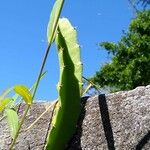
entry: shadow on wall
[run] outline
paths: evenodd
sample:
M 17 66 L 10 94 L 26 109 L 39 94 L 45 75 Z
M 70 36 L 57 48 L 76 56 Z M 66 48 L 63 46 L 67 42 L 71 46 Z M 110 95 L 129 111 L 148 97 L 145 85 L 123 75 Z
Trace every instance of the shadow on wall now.
M 109 114 L 109 111 L 105 95 L 103 94 L 102 94 L 98 96 L 99 108 L 102 122 L 105 136 L 107 142 L 108 150 L 115 150 L 115 144 L 112 127 Z M 70 142 L 69 142 L 67 147 L 66 150 L 82 150 L 81 144 L 82 128 L 82 124 L 85 117 L 86 109 L 85 111 L 85 106 L 87 101 L 89 97 L 83 97 L 81 100 L 82 108 L 81 115 L 79 119 L 77 130 L 77 131 L 74 135 Z M 136 146 L 136 150 L 142 150 L 142 149 L 145 145 L 150 139 L 150 130 L 139 142 Z
M 78 123 L 77 130 L 73 137 L 68 144 L 67 148 L 65 149 L 68 150 L 82 150 L 81 143 L 82 129 L 82 124 L 85 117 L 86 110 L 85 109 L 86 103 L 89 97 L 87 96 L 88 97 L 83 97 L 81 98 L 81 102 L 82 108 L 80 117 Z
M 99 95 L 99 105 L 101 117 L 103 125 L 105 136 L 107 141 L 108 149 L 109 150 L 115 150 L 114 141 L 113 132 L 110 120 L 108 107 L 105 95 L 104 94 L 100 94 L 102 95 Z M 142 150 L 142 149 L 145 145 L 150 139 L 150 130 L 139 142 L 136 147 L 136 150 Z
M 102 95 L 99 95 L 98 100 L 99 98 L 99 105 L 101 117 L 103 125 L 105 135 L 107 143 L 108 149 L 111 150 L 115 150 L 114 141 L 113 133 L 111 124 L 109 114 L 108 106 L 106 100 L 106 98 L 104 94 L 100 94 Z
M 139 142 L 136 147 L 136 150 L 143 150 L 141 149 L 145 146 L 146 142 L 147 144 L 150 139 L 150 130 Z

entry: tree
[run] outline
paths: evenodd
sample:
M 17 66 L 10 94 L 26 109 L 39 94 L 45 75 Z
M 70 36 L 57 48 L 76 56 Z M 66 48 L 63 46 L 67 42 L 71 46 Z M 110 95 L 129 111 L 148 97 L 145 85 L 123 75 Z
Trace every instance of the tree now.
M 128 0 L 129 3 L 132 7 L 134 11 L 134 13 L 136 13 L 140 10 L 145 10 L 147 7 L 148 9 L 148 7 L 150 4 L 150 0 Z
M 128 32 L 124 33 L 120 40 L 117 44 L 110 42 L 103 42 L 99 44 L 99 45 L 107 50 L 109 54 L 111 54 L 112 59 L 110 63 L 106 63 L 96 74 L 95 76 L 91 78 L 94 83 L 99 85 L 103 88 L 107 87 L 112 91 L 125 90 L 129 90 L 142 85 L 146 85 L 150 84 L 150 10 L 145 10 L 141 12 L 138 12 L 136 17 L 132 20 L 130 25 L 129 26 Z
M 149 4 L 150 6 L 150 0 L 128 0 L 131 5 L 140 5 L 144 7 L 145 9 Z
M 133 0 L 131 1 L 135 1 L 136 5 L 140 4 L 141 5 L 145 8 L 149 5 L 150 5 L 150 0 Z

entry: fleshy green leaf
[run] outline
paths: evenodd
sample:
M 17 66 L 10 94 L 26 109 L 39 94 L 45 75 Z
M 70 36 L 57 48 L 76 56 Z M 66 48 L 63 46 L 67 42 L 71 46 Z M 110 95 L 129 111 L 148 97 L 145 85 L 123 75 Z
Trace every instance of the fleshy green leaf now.
M 50 20 L 48 24 L 47 33 L 48 43 L 52 43 L 54 39 L 55 34 L 57 29 L 57 26 L 60 14 L 63 6 L 64 0 L 56 0 L 55 4 L 54 5 L 50 16 Z
M 7 122 L 10 129 L 10 132 L 13 139 L 17 131 L 19 125 L 19 121 L 17 113 L 12 109 L 6 109 L 5 114 L 6 112 Z
M 54 116 L 53 114 L 51 125 L 52 123 L 52 127 L 50 131 L 48 136 L 46 145 L 45 150 L 60 150 L 65 149 L 66 145 L 72 137 L 76 130 L 77 122 L 80 114 L 81 108 L 81 103 L 80 96 L 82 89 L 82 64 L 80 60 L 80 46 L 78 45 L 77 38 L 77 34 L 74 28 L 68 20 L 68 19 L 64 18 L 60 20 L 58 26 L 58 33 L 56 36 L 56 43 L 58 50 L 58 54 L 60 69 L 60 79 L 58 85 L 59 98 L 58 102 L 55 107 Z
M 0 100 L 0 112 L 2 112 L 6 106 L 12 99 L 10 98 L 6 98 L 2 100 Z
M 18 85 L 14 87 L 14 91 L 18 94 L 23 97 L 23 98 L 26 103 L 26 104 L 31 105 L 32 103 L 32 96 L 30 92 L 26 86 L 22 85 Z
M 22 96 L 20 99 L 20 94 L 16 93 L 12 98 L 15 103 L 17 101 L 19 103 L 23 100 Z M 37 83 L 37 81 L 36 81 L 29 90 L 31 94 L 32 93 L 33 95 L 33 92 Z M 45 76 L 47 72 L 46 70 L 45 72 L 43 72 L 40 78 L 41 81 Z

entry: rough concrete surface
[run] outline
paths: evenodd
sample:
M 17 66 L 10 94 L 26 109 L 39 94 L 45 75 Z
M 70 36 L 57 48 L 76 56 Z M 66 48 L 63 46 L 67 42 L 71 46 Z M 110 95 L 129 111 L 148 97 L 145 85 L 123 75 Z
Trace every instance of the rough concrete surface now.
M 110 94 L 106 96 L 102 94 L 98 96 L 82 98 L 82 103 L 83 109 L 79 121 L 76 132 L 71 140 L 68 144 L 67 150 L 150 150 L 150 85 L 145 87 L 143 86 L 130 91 L 126 91 Z M 44 145 L 48 130 L 49 126 L 49 121 L 51 117 L 51 110 L 42 117 L 28 132 L 24 132 L 23 129 L 27 128 L 50 104 L 50 102 L 39 102 L 34 104 L 28 115 L 22 130 L 17 141 L 15 148 L 15 150 L 42 150 Z M 0 150 L 8 150 L 11 140 L 8 128 L 6 124 L 6 120 L 2 119 L 0 122 Z M 21 105 L 20 114 L 21 115 L 25 105 Z

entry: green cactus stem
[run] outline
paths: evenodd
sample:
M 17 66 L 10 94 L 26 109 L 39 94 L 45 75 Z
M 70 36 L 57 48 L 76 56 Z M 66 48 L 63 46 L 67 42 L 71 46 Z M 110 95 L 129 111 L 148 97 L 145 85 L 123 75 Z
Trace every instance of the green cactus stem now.
M 56 36 L 56 43 L 58 50 L 58 54 L 60 69 L 60 80 L 58 84 L 59 100 L 56 106 L 53 118 L 52 117 L 51 128 L 47 139 L 47 143 L 45 149 L 48 150 L 64 150 L 67 145 L 67 144 L 75 132 L 76 131 L 77 123 L 80 113 L 81 109 L 80 102 L 80 98 L 82 91 L 82 64 L 80 60 L 80 48 L 77 42 L 77 34 L 75 30 L 70 23 L 66 18 L 63 18 L 59 20 L 58 29 L 58 33 Z

